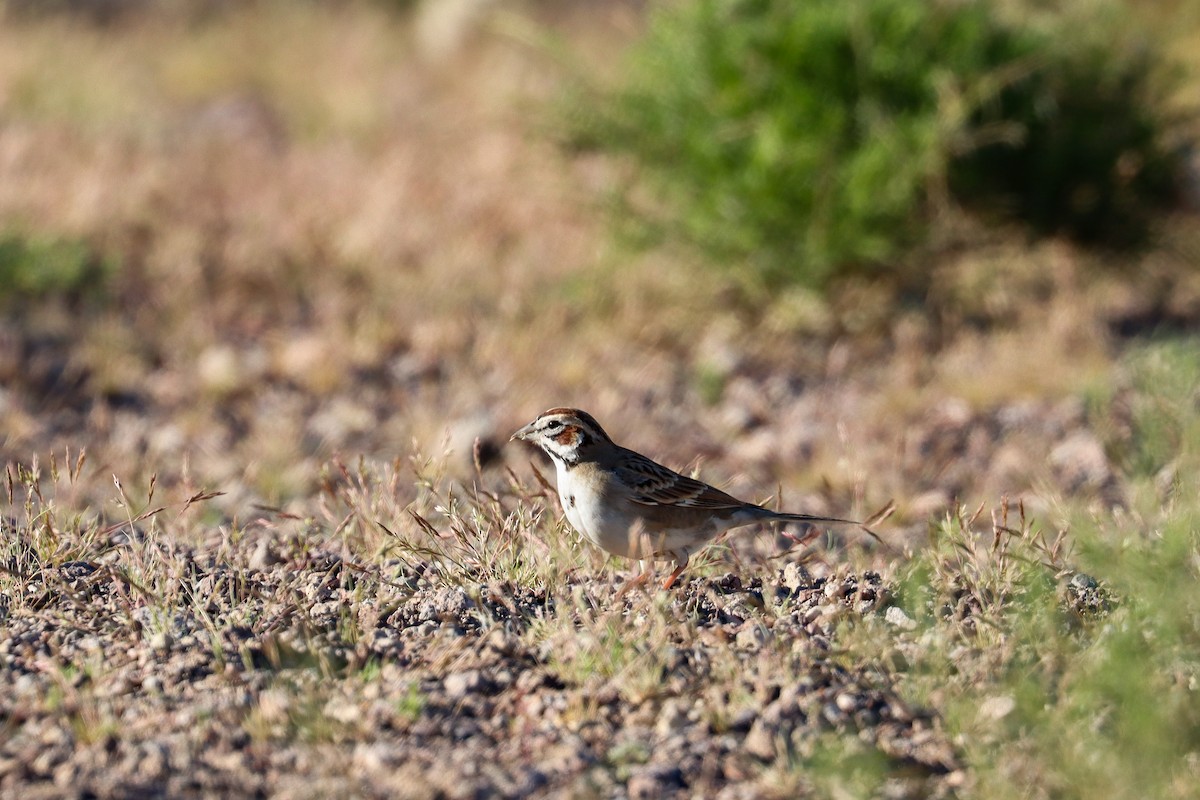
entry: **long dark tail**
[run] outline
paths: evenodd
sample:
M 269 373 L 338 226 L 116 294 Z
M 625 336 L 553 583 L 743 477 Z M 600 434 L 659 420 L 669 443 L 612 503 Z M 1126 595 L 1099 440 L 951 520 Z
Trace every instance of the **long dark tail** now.
M 839 524 L 862 526 L 862 522 L 853 520 L 796 513 L 781 512 L 777 512 L 767 509 L 762 509 L 765 513 L 763 518 L 772 520 L 793 522 Z
M 763 513 L 763 519 L 786 522 L 819 523 L 855 526 L 881 543 L 885 544 L 876 532 L 872 530 L 870 526 L 876 525 L 892 515 L 896 507 L 895 502 L 890 500 L 883 508 L 873 514 L 866 521 L 859 521 L 837 518 L 795 513 L 779 512 L 760 507 Z

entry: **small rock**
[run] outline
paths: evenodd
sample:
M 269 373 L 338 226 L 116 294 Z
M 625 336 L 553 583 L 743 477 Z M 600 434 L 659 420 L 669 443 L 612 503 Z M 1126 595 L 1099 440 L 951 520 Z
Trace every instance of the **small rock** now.
M 517 797 L 528 797 L 533 795 L 548 783 L 548 778 L 545 772 L 535 766 L 520 766 L 518 770 L 518 775 L 514 776 L 515 790 L 512 794 Z
M 344 698 L 333 698 L 326 705 L 324 709 L 325 715 L 343 724 L 349 725 L 358 721 L 361 715 L 361 710 L 357 704 Z
M 160 741 L 145 742 L 141 747 L 137 767 L 137 772 L 142 779 L 149 782 L 159 780 L 168 773 L 170 752 L 167 746 Z
M 278 374 L 305 386 L 313 386 L 315 377 L 323 377 L 323 373 L 330 369 L 331 362 L 340 359 L 329 342 L 316 334 L 288 338 L 276 352 L 273 366 Z
M 740 649 L 752 651 L 756 651 L 761 649 L 770 636 L 770 632 L 763 626 L 759 624 L 750 624 L 742 627 L 737 634 L 735 640 L 735 645 Z
M 880 714 L 873 709 L 869 708 L 860 708 L 853 714 L 855 723 L 860 730 L 872 728 L 879 724 L 881 718 Z
M 972 421 L 972 412 L 970 404 L 966 400 L 959 398 L 947 398 L 938 403 L 931 412 L 931 421 L 939 427 L 955 430 L 964 428 Z
M 99 568 L 90 562 L 76 560 L 63 563 L 59 568 L 60 573 L 69 580 L 74 581 L 93 573 Z
M 669 699 L 664 703 L 655 726 L 655 732 L 659 737 L 664 738 L 680 730 L 687 725 L 688 719 L 687 711 L 677 699 Z
M 551 774 L 557 774 L 561 775 L 578 773 L 594 760 L 587 745 L 576 734 L 567 734 L 565 739 L 561 743 L 551 744 L 540 753 L 540 768 Z
M 56 788 L 62 790 L 66 790 L 73 786 L 78 784 L 79 766 L 69 760 L 59 764 L 54 771 L 52 781 Z
M 279 688 L 271 688 L 261 692 L 258 699 L 258 712 L 262 720 L 269 724 L 281 723 L 287 721 L 291 700 L 290 695 L 286 690 Z
M 374 772 L 382 770 L 395 764 L 395 760 L 392 754 L 392 748 L 384 744 L 372 744 L 360 743 L 355 746 L 352 759 L 355 766 L 368 772 Z
M 447 694 L 451 699 L 460 700 L 468 695 L 479 691 L 483 684 L 482 676 L 479 670 L 468 670 L 463 672 L 453 673 L 447 676 L 444 681 L 444 688 Z
M 1007 433 L 1024 428 L 1030 427 L 1037 419 L 1039 408 L 1036 403 L 1029 401 L 1024 401 L 1003 406 L 995 412 L 995 418 L 1002 433 Z
M 844 712 L 834 703 L 826 703 L 822 708 L 822 716 L 826 721 L 835 726 L 841 724 L 845 718 Z
M 1069 492 L 1100 489 L 1112 479 L 1113 474 L 1102 444 L 1094 434 L 1086 430 L 1080 430 L 1073 433 L 1053 448 L 1049 456 L 1049 462 L 1064 489 Z
M 761 716 L 752 725 L 743 742 L 743 749 L 750 755 L 763 761 L 772 761 L 776 754 L 776 742 L 779 732 L 778 726 L 769 724 Z
M 66 758 L 61 748 L 49 748 L 43 750 L 35 757 L 30 766 L 35 776 L 51 776 L 55 767 Z
M 1087 411 L 1084 401 L 1079 396 L 1071 396 L 1062 400 L 1051 410 L 1050 423 L 1052 431 L 1064 431 L 1073 429 L 1083 425 L 1086 420 Z
M 902 630 L 914 630 L 919 624 L 910 617 L 899 606 L 891 606 L 886 609 L 884 616 L 886 622 Z
M 213 345 L 204 350 L 197 359 L 195 366 L 195 373 L 206 391 L 215 395 L 222 396 L 232 393 L 240 387 L 244 379 L 236 349 L 226 345 Z
M 719 590 L 722 594 L 729 594 L 743 591 L 743 585 L 740 577 L 733 573 L 727 573 L 713 583 L 714 588 Z
M 374 413 L 368 406 L 343 398 L 335 398 L 311 416 L 308 422 L 308 430 L 319 439 L 335 442 L 343 441 L 353 435 L 363 433 L 372 429 L 377 423 Z
M 522 646 L 520 639 L 514 635 L 501 629 L 497 628 L 490 633 L 485 640 L 486 646 L 496 653 L 503 656 L 512 656 L 521 652 Z
M 782 585 L 792 592 L 794 592 L 803 587 L 810 585 L 812 578 L 804 567 L 795 563 L 789 563 L 783 568 L 782 577 Z
M 261 572 L 265 571 L 275 564 L 280 563 L 281 559 L 272 551 L 270 544 L 267 538 L 261 538 L 257 544 L 254 551 L 249 560 L 248 564 L 249 570 Z
M 436 621 L 455 621 L 465 612 L 474 607 L 474 603 L 462 587 L 453 587 L 437 591 L 420 602 L 417 611 L 417 622 Z
M 759 716 L 757 710 L 753 707 L 748 706 L 737 711 L 729 721 L 728 726 L 729 730 L 737 732 L 746 732 L 750 730 Z
M 978 715 L 981 719 L 988 720 L 999 720 L 1011 713 L 1016 708 L 1016 700 L 1011 696 L 1003 695 L 987 698 L 981 703 L 978 709 Z
M 1092 576 L 1077 571 L 1071 578 L 1069 583 L 1071 587 L 1077 590 L 1086 590 L 1098 588 L 1099 584 Z
M 650 800 L 662 797 L 671 789 L 680 788 L 685 785 L 681 769 L 676 765 L 652 764 L 641 768 L 630 777 L 627 786 L 628 795 L 630 799 Z

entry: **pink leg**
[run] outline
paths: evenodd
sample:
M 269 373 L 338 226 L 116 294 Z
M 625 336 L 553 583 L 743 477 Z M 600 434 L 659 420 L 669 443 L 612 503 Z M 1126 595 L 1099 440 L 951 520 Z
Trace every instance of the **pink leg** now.
M 666 580 L 663 585 L 664 590 L 670 589 L 673 586 L 688 564 L 689 558 L 686 553 L 681 556 L 677 557 L 675 569 Z

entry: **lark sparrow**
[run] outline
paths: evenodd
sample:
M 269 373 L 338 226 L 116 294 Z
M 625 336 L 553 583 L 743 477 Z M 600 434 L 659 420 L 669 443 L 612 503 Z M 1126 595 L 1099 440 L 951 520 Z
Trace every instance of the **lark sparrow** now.
M 556 468 L 558 494 L 569 523 L 586 540 L 612 554 L 645 561 L 660 558 L 672 559 L 676 567 L 663 586 L 670 589 L 687 565 L 691 555 L 729 529 L 761 521 L 772 521 L 861 525 L 851 520 L 809 515 L 777 512 L 740 500 L 705 483 L 679 474 L 640 454 L 615 444 L 590 414 L 573 408 L 552 408 L 516 432 L 510 440 L 526 440 L 540 447 L 553 459 Z

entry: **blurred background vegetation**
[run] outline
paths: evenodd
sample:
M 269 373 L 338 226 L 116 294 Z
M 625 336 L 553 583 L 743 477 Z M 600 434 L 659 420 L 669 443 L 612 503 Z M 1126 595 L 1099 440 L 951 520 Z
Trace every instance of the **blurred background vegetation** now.
M 386 458 L 409 449 L 466 453 L 477 436 L 494 457 L 503 431 L 545 405 L 568 401 L 629 419 L 627 435 L 660 445 L 664 459 L 721 456 L 750 485 L 782 481 L 824 485 L 825 503 L 912 497 L 910 523 L 963 492 L 1027 492 L 1047 471 L 1041 451 L 955 470 L 891 455 L 912 449 L 897 430 L 941 423 L 942 404 L 963 401 L 971 414 L 1104 394 L 1128 339 L 1188 331 L 1200 320 L 1196 53 L 1200 52 L 1200 6 L 1182 1 L 1135 9 L 1117 0 L 954 2 L 607 2 L 174 0 L 8 1 L 0 28 L 0 449 L 8 457 L 92 441 L 103 462 L 142 464 L 165 484 L 204 479 L 230 486 L 224 510 L 310 498 L 325 459 L 348 450 Z M 1107 457 L 1136 460 L 1132 444 L 1112 440 Z M 856 425 L 844 428 L 837 409 L 854 409 Z M 1086 424 L 1110 425 L 1089 405 Z
M 9 0 L 0 7 L 0 401 L 6 457 L 95 440 L 106 461 L 159 465 L 164 483 L 198 474 L 233 486 L 226 509 L 309 497 L 322 461 L 343 450 L 386 456 L 411 448 L 465 451 L 541 407 L 572 398 L 604 417 L 639 407 L 628 434 L 663 443 L 665 458 L 724 455 L 753 481 L 828 479 L 828 501 L 861 493 L 861 475 L 873 475 L 878 497 L 1028 489 L 1038 478 L 1040 454 L 937 487 L 939 471 L 913 462 L 897 470 L 883 442 L 951 396 L 973 411 L 1101 393 L 1128 338 L 1192 330 L 1200 314 L 1196 79 L 1200 6 L 1183 2 L 1136 9 L 1115 0 L 955 2 L 603 2 L 301 2 Z M 784 445 L 765 433 L 775 414 L 820 386 L 857 399 L 855 432 L 807 411 Z
M 901 683 L 963 737 L 984 789 L 1048 787 L 1040 797 L 1147 790 L 1185 798 L 1195 786 L 1197 647 L 1195 628 L 1197 431 L 1200 298 L 1200 163 L 1196 154 L 1200 4 L 1090 0 L 964 2 L 717 0 L 682 2 L 507 0 L 9 0 L 0 3 L 0 452 L 6 461 L 87 448 L 91 476 L 69 495 L 84 527 L 112 514 L 112 476 L 182 495 L 215 487 L 211 521 L 231 525 L 265 504 L 304 517 L 319 500 L 323 465 L 339 453 L 383 460 L 444 451 L 456 476 L 473 479 L 472 442 L 483 467 L 502 461 L 506 434 L 548 405 L 577 402 L 646 451 L 679 467 L 700 456 L 733 492 L 799 485 L 807 508 L 840 513 L 900 500 L 895 524 L 911 543 L 961 502 L 1019 498 L 1050 527 L 1073 530 L 1082 562 L 1123 597 L 1117 622 L 1063 624 L 1052 574 L 1026 563 L 954 591 L 992 610 L 997 649 L 960 647 L 956 622 L 922 612 L 943 602 L 952 557 L 968 539 L 946 516 L 904 599 L 927 648 Z M 988 697 L 1013 698 L 1002 725 L 976 712 Z M 967 701 L 948 701 L 938 687 L 958 681 Z
M 1152 219 L 1177 206 L 1185 173 L 1191 118 L 1176 102 L 1180 71 L 1133 14 L 1115 3 L 1076 2 L 1050 9 L 986 3 L 824 2 L 793 4 L 749 0 L 668 5 L 653 16 L 626 83 L 602 100 L 590 95 L 580 100 L 578 142 L 633 153 L 657 191 L 659 227 L 692 243 L 717 261 L 756 271 L 769 282 L 796 282 L 818 288 L 849 273 L 897 277 L 923 291 L 929 283 L 928 259 L 912 255 L 929 244 L 943 218 L 961 209 L 1007 216 L 1039 235 L 1060 233 L 1078 240 L 1109 245 L 1143 243 Z

